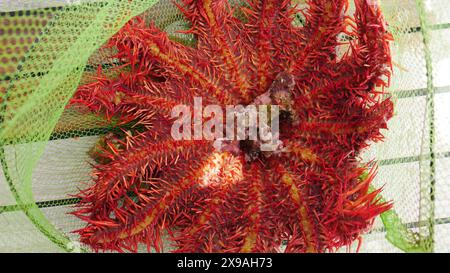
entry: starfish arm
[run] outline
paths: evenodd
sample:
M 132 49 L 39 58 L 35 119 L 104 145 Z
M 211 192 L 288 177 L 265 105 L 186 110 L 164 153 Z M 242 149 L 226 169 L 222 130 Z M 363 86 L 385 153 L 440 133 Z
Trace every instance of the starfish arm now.
M 242 57 L 247 56 L 246 48 L 241 46 L 241 41 L 244 27 L 241 21 L 234 17 L 233 13 L 234 11 L 230 6 L 227 0 L 183 0 L 183 5 L 179 5 L 185 16 L 191 23 L 192 27 L 188 32 L 195 34 L 198 40 L 197 45 L 197 49 L 207 55 L 211 64 L 223 73 L 223 76 L 229 87 L 229 91 L 234 97 L 241 98 L 247 101 L 249 100 L 248 88 L 250 87 L 250 83 L 247 77 L 247 65 Z
M 198 185 L 202 168 L 202 164 L 206 161 L 204 157 L 196 162 L 191 164 L 185 175 L 178 180 L 174 182 L 157 181 L 153 183 L 154 189 L 139 195 L 142 199 L 140 204 L 129 217 L 126 217 L 124 222 L 106 227 L 96 223 L 85 228 L 81 231 L 82 239 L 87 243 L 97 249 L 106 250 L 108 249 L 119 250 L 123 248 L 136 252 L 138 242 L 146 243 L 149 251 L 152 247 L 158 251 L 162 251 L 162 230 L 167 227 L 164 221 L 166 214 L 172 207 L 177 206 L 178 199 L 187 190 Z
M 292 49 L 298 49 L 298 46 L 303 47 L 299 43 L 295 43 L 297 37 L 292 37 L 295 31 L 292 23 L 295 10 L 291 5 L 291 1 L 285 0 L 281 1 L 275 0 L 266 0 L 262 1 L 252 0 L 247 0 L 247 6 L 240 7 L 246 18 L 245 28 L 247 33 L 246 44 L 253 46 L 249 52 L 248 57 L 252 69 L 251 81 L 254 82 L 253 89 L 253 95 L 260 95 L 266 91 L 277 74 L 283 70 L 290 58 Z
M 291 140 L 285 141 L 284 145 L 286 148 L 286 156 L 288 160 L 291 159 L 297 160 L 303 162 L 310 164 L 320 164 L 322 161 L 317 152 L 316 152 L 310 147 L 312 146 L 305 143 L 303 144 L 297 139 L 295 140 Z
M 221 72 L 215 67 L 204 65 L 209 63 L 209 57 L 201 51 L 190 48 L 179 43 L 170 41 L 166 33 L 161 31 L 152 25 L 148 26 L 142 21 L 138 20 L 129 22 L 119 33 L 119 37 L 113 41 L 114 45 L 122 52 L 122 57 L 131 65 L 138 63 L 140 64 L 139 60 L 144 59 L 144 65 L 139 65 L 140 70 L 139 74 L 145 75 L 154 69 L 161 71 L 159 75 L 167 81 L 176 80 L 184 82 L 185 87 L 191 87 L 193 91 L 185 90 L 181 90 L 184 92 L 190 92 L 194 91 L 197 95 L 204 97 L 211 97 L 221 104 L 225 104 L 232 103 L 233 99 L 231 95 L 224 91 L 226 87 L 220 79 Z
M 340 187 L 336 185 L 328 190 L 327 193 L 322 195 L 325 205 L 322 209 L 322 220 L 325 224 L 323 230 L 323 236 L 327 241 L 333 240 L 334 242 L 329 244 L 329 249 L 332 250 L 334 246 L 346 245 L 358 238 L 363 230 L 367 230 L 372 224 L 375 217 L 391 208 L 393 204 L 381 202 L 377 197 L 381 189 L 369 192 L 369 186 L 373 179 L 375 174 L 375 169 L 368 170 L 369 174 L 365 178 L 361 178 L 367 171 L 367 167 L 358 167 L 353 160 L 349 158 L 342 161 L 340 165 L 342 171 L 333 173 L 333 181 L 343 181 Z
M 172 239 L 176 244 L 176 252 L 184 253 L 189 252 L 199 253 L 200 252 L 218 252 L 217 239 L 221 234 L 222 231 L 218 232 L 216 230 L 212 230 L 211 227 L 217 220 L 217 215 L 223 213 L 224 197 L 225 195 L 223 187 L 221 190 L 214 190 L 208 194 L 206 198 L 198 203 L 199 213 L 189 216 L 191 224 L 175 233 Z
M 336 62 L 337 52 L 337 48 L 340 44 L 338 35 L 345 32 L 345 12 L 347 8 L 348 0 L 310 0 L 308 3 L 308 8 L 303 12 L 305 16 L 305 23 L 301 30 L 301 38 L 307 46 L 298 48 L 295 54 L 295 62 L 291 63 L 294 75 L 300 80 L 307 85 L 302 87 L 310 89 L 315 87 L 310 83 L 319 83 L 323 77 L 329 76 L 334 72 L 333 68 Z
M 231 217 L 235 219 L 241 214 L 237 213 L 233 205 L 233 201 L 242 179 L 242 167 L 243 161 L 242 157 L 235 157 L 226 152 L 224 153 L 213 153 L 209 159 L 209 165 L 205 165 L 204 176 L 201 182 L 202 188 L 208 192 L 202 199 L 198 201 L 195 211 L 199 213 L 191 213 L 189 222 L 191 224 L 180 229 L 174 234 L 173 239 L 176 244 L 177 248 L 176 252 L 210 252 L 237 251 L 240 249 L 236 245 L 235 240 L 231 238 L 230 231 L 233 231 L 236 226 L 233 220 L 227 220 L 227 218 L 223 218 L 223 213 L 235 216 Z M 211 183 L 215 184 L 219 187 L 205 187 Z M 210 176 L 213 171 L 214 177 Z
M 361 0 L 355 0 L 356 11 L 354 17 L 353 31 L 351 35 L 355 40 L 350 43 L 350 48 L 339 63 L 337 68 L 342 78 L 346 78 L 346 86 L 358 93 L 374 92 L 374 87 L 380 87 L 384 88 L 389 86 L 392 68 L 389 42 L 393 39 L 391 34 L 387 30 L 380 8 L 375 1 Z
M 366 136 L 365 133 L 369 133 L 376 129 L 386 129 L 386 121 L 392 117 L 392 105 L 389 101 L 385 101 L 375 104 L 367 108 L 359 107 L 355 106 L 349 109 L 351 114 L 346 115 L 343 113 L 328 114 L 328 116 L 299 122 L 298 129 L 305 134 L 315 134 L 316 136 L 324 133 L 335 136 L 356 134 L 361 134 L 365 139 L 376 140 L 375 137 Z M 348 107 L 350 106 L 342 105 Z
M 115 227 L 126 226 L 133 214 L 133 209 L 140 208 L 152 199 L 150 192 L 156 192 L 141 187 L 143 182 L 146 178 L 150 179 L 159 171 L 163 168 L 182 160 L 192 160 L 195 156 L 207 154 L 210 147 L 201 141 L 191 141 L 179 142 L 171 140 L 154 142 L 146 135 L 137 140 L 137 136 L 132 140 L 128 140 L 119 147 L 111 147 L 110 157 L 112 161 L 105 164 L 96 165 L 95 178 L 95 184 L 87 189 L 82 191 L 79 197 L 81 196 L 80 209 L 73 213 L 81 218 L 86 220 L 88 226 L 79 231 L 82 239 L 89 243 L 95 243 L 91 239 L 92 231 L 98 229 L 102 230 L 106 227 Z M 138 205 L 133 202 L 129 196 L 130 192 L 142 198 L 142 202 Z M 131 203 L 133 208 L 125 208 L 122 202 Z
M 307 204 L 307 202 L 304 197 L 305 195 L 305 191 L 301 189 L 304 188 L 305 182 L 302 182 L 300 178 L 295 176 L 291 171 L 280 165 L 280 169 L 278 173 L 280 174 L 280 183 L 289 189 L 289 196 L 297 211 L 295 219 L 296 219 L 301 233 L 303 238 L 303 243 L 304 245 L 302 250 L 305 252 L 318 252 L 320 248 L 319 245 L 319 235 L 316 231 L 316 226 L 315 222 L 312 217 L 311 211 Z
M 272 200 L 268 197 L 271 190 L 268 179 L 268 174 L 264 167 L 257 162 L 252 164 L 246 173 L 245 179 L 246 183 L 242 187 L 241 191 L 245 193 L 243 200 L 245 210 L 242 216 L 243 222 L 247 223 L 243 225 L 243 230 L 238 233 L 241 239 L 239 252 L 245 253 L 252 252 L 276 252 L 277 248 L 281 245 L 281 240 L 277 240 L 276 229 L 273 228 L 272 223 L 270 207 Z
M 122 88 L 120 79 L 115 80 L 109 79 L 101 75 L 101 71 L 99 69 L 98 75 L 95 79 L 95 81 L 81 86 L 79 87 L 74 95 L 69 102 L 69 106 L 72 105 L 83 105 L 90 109 L 93 112 L 97 114 L 102 114 L 109 120 L 120 111 L 117 103 L 120 99 L 118 88 Z
M 208 197 L 199 204 L 199 214 L 190 216 L 190 221 L 191 225 L 179 231 L 172 239 L 177 245 L 176 252 L 184 253 L 187 252 L 207 252 L 207 246 L 212 244 L 207 242 L 207 240 L 212 238 L 208 236 L 211 229 L 210 224 L 216 214 L 220 214 L 223 207 L 224 200 L 224 196 L 223 192 L 212 191 L 214 192 L 209 193 Z M 214 248 L 209 247 L 210 252 L 214 252 Z M 197 243 L 202 241 L 202 244 Z
M 316 81 L 316 86 L 308 92 L 300 92 L 296 99 L 296 108 L 311 109 L 303 112 L 299 123 L 299 130 L 313 137 L 313 131 L 323 139 L 332 139 L 358 153 L 363 148 L 367 146 L 369 140 L 376 141 L 383 139 L 380 129 L 388 127 L 386 123 L 393 115 L 393 105 L 389 98 L 382 99 L 384 92 L 376 87 L 388 87 L 391 69 L 390 65 L 389 42 L 391 38 L 390 34 L 386 31 L 383 18 L 378 7 L 370 1 L 364 0 L 355 0 L 356 7 L 353 31 L 350 35 L 354 40 L 350 42 L 350 49 L 334 67 L 329 77 L 322 77 L 321 81 Z
M 123 84 L 123 75 L 119 75 L 119 79 L 112 80 L 98 76 L 97 81 L 81 86 L 69 103 L 69 105 L 83 105 L 87 107 L 95 113 L 104 115 L 106 119 L 110 120 L 114 117 L 119 119 L 119 124 L 124 124 L 132 121 L 138 119 L 138 112 L 145 112 L 147 116 L 151 116 L 155 114 L 159 114 L 170 119 L 172 109 L 178 105 L 189 105 L 191 104 L 183 93 L 173 94 L 173 88 L 178 86 L 175 82 L 163 83 L 142 82 L 142 87 L 138 91 L 131 91 L 130 87 Z
M 254 163 L 250 168 L 238 184 L 225 186 L 213 191 L 202 205 L 199 214 L 194 216 L 192 220 L 193 225 L 186 228 L 177 234 L 174 239 L 177 243 L 177 252 L 275 252 L 277 247 L 281 245 L 281 240 L 274 240 L 274 231 L 277 229 L 270 229 L 271 225 L 268 216 L 267 200 L 265 199 L 267 188 L 267 183 L 264 178 L 264 171 L 259 164 Z

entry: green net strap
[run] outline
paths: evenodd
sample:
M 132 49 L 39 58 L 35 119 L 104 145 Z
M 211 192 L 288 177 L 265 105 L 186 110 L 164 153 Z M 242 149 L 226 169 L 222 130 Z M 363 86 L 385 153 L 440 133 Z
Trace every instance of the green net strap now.
M 425 121 L 428 123 L 424 126 L 428 131 L 428 136 L 425 140 L 429 142 L 421 146 L 428 148 L 430 159 L 421 159 L 422 168 L 426 170 L 421 175 L 421 199 L 420 220 L 425 222 L 426 235 L 421 241 L 427 252 L 434 252 L 434 240 L 435 206 L 436 162 L 436 156 L 435 147 L 436 141 L 435 110 L 435 89 L 433 75 L 433 64 L 430 45 L 431 41 L 431 37 L 428 20 L 426 12 L 424 0 L 416 0 L 416 3 L 419 14 L 419 18 L 422 36 L 423 38 L 423 47 L 425 60 L 427 89 L 426 102 L 426 116 Z

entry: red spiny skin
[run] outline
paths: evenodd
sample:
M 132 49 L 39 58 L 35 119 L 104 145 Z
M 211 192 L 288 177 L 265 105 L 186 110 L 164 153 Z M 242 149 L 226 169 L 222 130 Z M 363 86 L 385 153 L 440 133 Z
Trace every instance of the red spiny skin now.
M 356 11 L 353 16 L 347 15 L 347 0 L 309 0 L 305 9 L 299 10 L 285 0 L 250 0 L 240 8 L 243 19 L 237 19 L 226 0 L 183 0 L 179 7 L 192 27 L 188 32 L 196 37 L 197 43 L 192 47 L 168 40 L 168 35 L 136 17 L 109 41 L 109 46 L 117 49 L 116 58 L 122 62 L 124 70 L 116 77 L 107 78 L 100 73 L 94 82 L 80 87 L 70 103 L 85 105 L 100 115 L 119 120 L 119 124 L 132 124 L 132 128 L 117 134 L 109 134 L 97 150 L 93 185 L 79 193 L 81 201 L 73 213 L 86 222 L 86 226 L 78 231 L 81 241 L 96 250 L 136 251 L 139 243 L 145 243 L 149 249 L 163 250 L 163 238 L 168 239 L 177 252 L 279 252 L 286 241 L 285 252 L 325 252 L 349 245 L 368 229 L 376 216 L 390 208 L 392 204 L 380 202 L 376 197 L 380 190 L 368 192 L 375 170 L 357 161 L 361 152 L 370 142 L 382 140 L 380 129 L 387 129 L 387 121 L 393 116 L 393 103 L 384 96 L 391 74 L 390 39 L 379 8 L 369 0 L 355 0 Z M 284 116 L 280 116 L 280 138 L 285 148 L 281 153 L 262 153 L 245 144 L 239 144 L 240 153 L 214 150 L 212 140 L 175 141 L 170 135 L 172 107 L 179 104 L 192 105 L 194 96 L 202 96 L 204 104 L 228 105 L 249 104 L 269 90 L 275 90 L 287 100 Z M 274 83 L 279 74 L 290 79 L 287 88 Z M 305 18 L 303 25 L 293 24 L 295 14 L 301 12 Z M 348 40 L 337 39 L 340 34 L 347 34 Z

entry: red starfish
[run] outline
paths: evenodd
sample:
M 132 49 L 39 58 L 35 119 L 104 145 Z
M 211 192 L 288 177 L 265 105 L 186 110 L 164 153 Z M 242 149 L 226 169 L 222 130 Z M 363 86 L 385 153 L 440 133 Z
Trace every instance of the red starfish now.
M 108 44 L 117 49 L 117 57 L 128 70 L 110 78 L 99 76 L 95 82 L 80 87 L 71 103 L 82 103 L 101 115 L 114 116 L 123 124 L 132 124 L 132 129 L 106 137 L 97 158 L 93 185 L 80 193 L 81 201 L 75 215 L 87 222 L 87 226 L 78 231 L 82 241 L 96 250 L 136 251 L 138 243 L 145 243 L 149 249 L 162 250 L 164 236 L 173 243 L 177 252 L 276 252 L 287 241 L 286 252 L 325 252 L 352 243 L 370 226 L 376 216 L 390 208 L 390 204 L 380 203 L 376 196 L 380 190 L 369 193 L 369 186 L 374 176 L 375 170 L 358 162 L 359 154 L 370 142 L 382 139 L 381 131 L 393 114 L 393 103 L 388 99 L 383 99 L 384 88 L 388 86 L 391 70 L 389 43 L 391 36 L 387 32 L 379 7 L 368 0 L 355 0 L 355 17 L 346 16 L 348 0 L 308 0 L 308 8 L 300 10 L 292 6 L 289 0 L 248 0 L 246 5 L 232 9 L 226 0 L 183 0 L 180 8 L 193 27 L 187 32 L 194 35 L 197 41 L 194 48 L 169 40 L 167 34 L 137 18 L 131 21 Z M 277 153 L 262 152 L 250 141 L 241 141 L 231 148 L 218 152 L 214 150 L 212 140 L 175 141 L 170 135 L 172 107 L 181 104 L 192 105 L 194 96 L 201 96 L 204 102 L 224 106 L 250 103 L 267 100 L 280 103 L 280 137 L 285 149 Z M 293 24 L 294 16 L 300 12 L 305 16 L 303 27 Z

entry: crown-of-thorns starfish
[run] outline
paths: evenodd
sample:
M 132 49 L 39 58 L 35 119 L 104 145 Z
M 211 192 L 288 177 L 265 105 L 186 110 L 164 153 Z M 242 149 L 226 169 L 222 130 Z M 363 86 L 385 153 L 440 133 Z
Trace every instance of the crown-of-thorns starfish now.
M 285 252 L 319 252 L 330 251 L 353 242 L 370 226 L 376 216 L 390 208 L 391 204 L 381 202 L 376 198 L 380 190 L 369 192 L 369 186 L 375 174 L 375 169 L 359 162 L 359 154 L 370 142 L 383 139 L 380 129 L 385 129 L 393 113 L 393 104 L 384 94 L 391 75 L 390 40 L 380 9 L 370 0 L 354 0 L 355 10 L 353 17 L 347 14 L 348 0 L 308 0 L 305 9 L 299 9 L 286 0 L 249 0 L 243 5 L 231 7 L 226 0 L 182 0 L 178 6 L 192 26 L 187 32 L 197 38 L 193 47 L 169 40 L 168 35 L 138 18 L 131 20 L 107 45 L 116 49 L 116 58 L 124 63 L 121 72 L 115 77 L 98 76 L 94 82 L 80 87 L 70 103 L 84 105 L 100 115 L 119 120 L 119 124 L 132 124 L 131 129 L 107 135 L 96 148 L 93 181 L 92 185 L 78 194 L 81 200 L 74 214 L 86 222 L 86 226 L 78 231 L 82 242 L 97 250 L 137 251 L 139 243 L 161 252 L 165 237 L 178 252 L 278 252 L 286 242 Z M 280 114 L 280 139 L 284 147 L 281 153 L 262 153 L 249 141 L 240 141 L 235 152 L 214 150 L 213 141 L 199 140 L 174 141 L 169 133 L 173 122 L 170 116 L 173 106 L 181 104 L 192 105 L 194 96 L 202 97 L 204 103 L 222 105 L 248 105 L 265 94 L 273 102 L 279 101 L 287 106 Z M 292 23 L 299 13 L 304 20 L 302 25 Z

